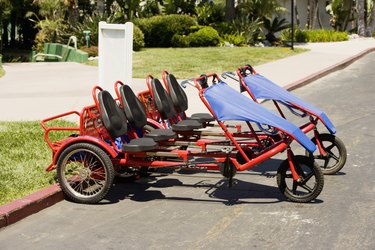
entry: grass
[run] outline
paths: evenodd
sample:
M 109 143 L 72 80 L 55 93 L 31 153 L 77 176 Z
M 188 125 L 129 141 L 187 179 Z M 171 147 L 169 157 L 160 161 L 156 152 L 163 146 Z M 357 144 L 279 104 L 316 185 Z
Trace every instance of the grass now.
M 5 73 L 4 69 L 0 66 L 0 77 L 4 76 L 5 74 Z
M 46 172 L 45 168 L 50 164 L 52 155 L 51 151 L 45 142 L 43 137 L 44 131 L 37 120 L 30 122 L 0 122 L 0 205 L 4 204 L 32 193 L 55 182 L 55 172 Z M 55 126 L 75 126 L 70 122 L 59 121 L 52 124 Z M 51 139 L 55 140 L 62 136 L 66 136 L 66 133 L 57 132 L 51 135 Z
M 147 48 L 133 54 L 133 77 L 138 78 L 144 78 L 149 74 L 159 78 L 163 69 L 173 74 L 180 79 L 185 79 L 199 76 L 204 73 L 221 73 L 227 71 L 233 71 L 238 67 L 248 64 L 254 66 L 297 54 L 307 50 L 296 48 L 294 51 L 289 48 L 273 47 L 258 48 L 254 47 L 237 47 L 231 48 L 211 47 L 209 48 Z M 97 65 L 97 62 L 90 61 L 88 65 Z

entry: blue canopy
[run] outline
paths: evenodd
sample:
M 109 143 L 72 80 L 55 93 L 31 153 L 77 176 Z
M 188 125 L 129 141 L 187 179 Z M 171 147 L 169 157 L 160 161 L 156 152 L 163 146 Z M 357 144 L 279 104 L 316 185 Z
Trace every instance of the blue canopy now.
M 207 88 L 203 92 L 204 96 L 210 105 L 216 116 L 219 121 L 237 120 L 242 121 L 256 122 L 262 124 L 269 125 L 279 129 L 293 137 L 295 139 L 310 152 L 315 152 L 316 147 L 306 135 L 296 126 L 262 106 L 254 102 L 245 96 L 236 91 L 223 82 L 220 82 Z
M 316 116 L 327 128 L 332 134 L 336 134 L 336 129 L 325 113 L 320 110 L 314 106 L 302 100 L 281 87 L 271 81 L 263 76 L 258 74 L 249 75 L 244 78 L 245 83 L 252 93 L 256 99 L 268 99 L 282 102 L 288 105 L 288 103 L 296 106 L 303 109 L 310 114 Z

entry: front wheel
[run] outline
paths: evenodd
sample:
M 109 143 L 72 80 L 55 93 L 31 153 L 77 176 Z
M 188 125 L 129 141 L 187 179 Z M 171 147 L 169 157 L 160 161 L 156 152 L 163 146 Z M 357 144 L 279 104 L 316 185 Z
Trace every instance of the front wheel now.
M 57 177 L 63 192 L 69 200 L 79 203 L 90 204 L 96 203 L 102 200 L 108 192 L 114 180 L 114 170 L 113 165 L 108 155 L 100 148 L 94 145 L 86 143 L 76 143 L 66 148 L 61 154 L 57 162 Z
M 288 160 L 283 161 L 278 170 L 277 177 L 277 183 L 281 192 L 291 201 L 300 203 L 304 203 L 309 202 L 316 198 L 321 192 L 323 188 L 324 184 L 324 176 L 320 168 L 311 158 L 304 156 L 294 156 L 292 160 L 296 171 L 300 178 L 300 181 L 298 182 L 293 179 Z
M 327 153 L 326 156 L 320 155 L 318 149 L 316 152 L 319 154 L 313 154 L 307 151 L 306 152 L 306 156 L 312 157 L 318 164 L 321 167 L 323 174 L 331 175 L 336 173 L 340 171 L 344 166 L 346 162 L 347 158 L 347 153 L 346 148 L 343 142 L 339 138 L 334 135 L 330 134 L 320 134 L 319 137 L 320 142 L 325 152 Z M 316 137 L 312 138 L 312 142 L 316 145 Z

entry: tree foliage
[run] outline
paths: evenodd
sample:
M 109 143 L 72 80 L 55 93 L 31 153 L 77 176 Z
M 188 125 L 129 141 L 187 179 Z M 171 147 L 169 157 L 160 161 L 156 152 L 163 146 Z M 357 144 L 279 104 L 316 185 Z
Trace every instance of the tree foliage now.
M 242 43 L 251 44 L 261 38 L 274 36 L 277 29 L 286 27 L 287 23 L 280 23 L 281 19 L 278 14 L 287 11 L 280 6 L 280 0 L 150 0 L 0 0 L 0 54 L 3 48 L 29 48 L 33 45 L 39 47 L 45 42 L 66 42 L 70 35 L 74 35 L 78 37 L 81 44 L 84 44 L 82 30 L 91 30 L 91 39 L 96 45 L 97 35 L 97 22 L 102 20 L 114 23 L 121 23 L 149 18 L 179 14 L 183 14 L 192 18 L 200 25 L 212 27 L 219 32 L 220 37 L 224 37 L 238 44 Z M 375 31 L 375 15 L 374 0 L 327 0 L 327 12 L 331 17 L 331 25 L 335 30 L 342 31 L 351 29 L 361 35 L 369 35 Z M 305 0 L 308 7 L 305 11 L 308 18 L 306 28 L 311 29 L 322 26 L 320 19 L 319 0 Z M 156 46 L 157 42 L 150 42 L 149 31 L 141 27 L 144 33 L 146 45 Z M 190 32 L 175 33 L 184 37 Z M 168 34 L 169 41 L 176 34 Z M 302 1 L 295 1 L 297 5 Z M 179 25 L 179 22 L 172 25 Z

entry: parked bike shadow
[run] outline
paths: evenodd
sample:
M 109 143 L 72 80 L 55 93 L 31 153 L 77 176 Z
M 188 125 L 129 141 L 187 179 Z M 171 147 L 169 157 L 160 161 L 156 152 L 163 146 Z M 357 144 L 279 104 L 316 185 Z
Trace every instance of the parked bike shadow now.
M 241 204 L 270 204 L 282 202 L 287 200 L 283 194 L 279 191 L 278 187 L 240 180 L 241 176 L 234 178 L 232 187 L 229 187 L 229 183 L 228 179 L 219 177 L 220 175 L 213 177 L 213 175 L 209 176 L 197 176 L 191 178 L 202 178 L 198 182 L 191 184 L 184 183 L 175 176 L 170 176 L 164 173 L 155 173 L 148 178 L 144 178 L 132 183 L 116 182 L 107 196 L 100 204 L 110 204 L 119 202 L 126 199 L 138 202 L 146 202 L 156 200 L 165 200 L 184 201 L 206 203 L 218 203 L 231 206 Z M 192 189 L 205 190 L 201 192 L 207 196 L 204 198 L 188 197 L 183 197 L 183 191 L 179 192 L 181 196 L 175 196 L 165 195 L 162 190 L 168 188 L 181 188 Z M 311 203 L 317 204 L 323 202 L 317 199 Z M 264 176 L 263 172 L 257 175 Z

